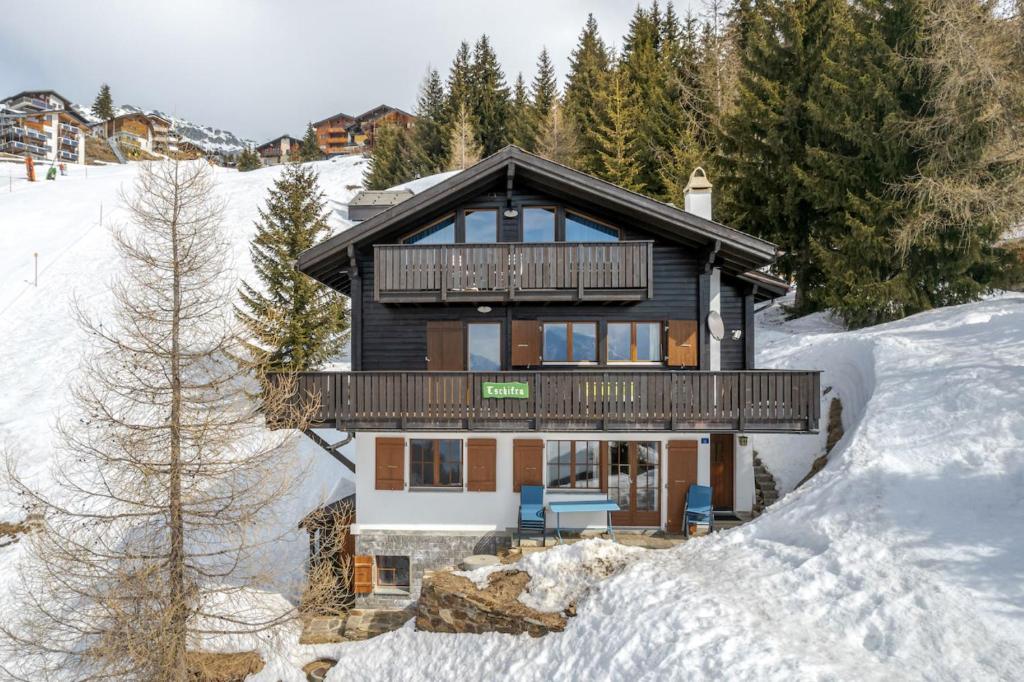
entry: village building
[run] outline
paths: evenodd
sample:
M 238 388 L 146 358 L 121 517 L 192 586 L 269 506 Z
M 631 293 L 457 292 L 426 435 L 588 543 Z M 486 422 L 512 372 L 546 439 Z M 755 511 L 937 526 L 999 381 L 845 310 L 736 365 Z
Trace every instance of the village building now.
M 29 156 L 38 161 L 73 163 L 85 163 L 85 136 L 88 131 L 88 121 L 76 111 L 69 100 L 52 90 L 24 91 L 0 101 L 0 151 L 20 156 Z
M 809 434 L 819 429 L 821 391 L 819 371 L 756 368 L 754 305 L 786 294 L 788 284 L 762 272 L 779 256 L 775 245 L 713 221 L 711 184 L 699 168 L 691 178 L 684 209 L 665 204 L 510 146 L 434 186 L 390 205 L 300 255 L 296 268 L 351 299 L 351 371 L 306 372 L 299 376 L 299 395 L 319 397 L 316 425 L 355 435 L 355 602 L 366 607 L 399 607 L 418 597 L 423 572 L 510 546 L 518 532 L 520 497 L 524 486 L 542 486 L 545 505 L 568 501 L 614 502 L 615 510 L 562 515 L 560 526 L 576 528 L 681 532 L 686 495 L 693 484 L 711 487 L 714 514 L 747 517 L 755 507 L 754 452 L 759 434 Z M 544 523 L 553 528 L 557 517 L 548 512 Z
M 155 152 L 155 126 L 153 117 L 143 112 L 133 112 L 120 115 L 93 125 L 92 130 L 94 134 L 105 139 L 114 139 L 121 147 L 132 147 L 148 153 Z
M 312 124 L 316 132 L 318 144 L 323 154 L 328 157 L 351 153 L 348 128 L 355 122 L 355 118 L 345 113 L 339 113 Z
M 297 160 L 300 154 L 301 140 L 286 134 L 265 143 L 257 147 L 256 150 L 264 166 L 268 166 L 286 163 Z
M 409 129 L 415 124 L 416 116 L 389 105 L 381 105 L 355 117 L 340 113 L 313 124 L 317 134 L 318 143 L 323 153 L 328 157 L 340 155 L 366 153 L 372 152 L 376 130 L 385 125 L 394 125 Z

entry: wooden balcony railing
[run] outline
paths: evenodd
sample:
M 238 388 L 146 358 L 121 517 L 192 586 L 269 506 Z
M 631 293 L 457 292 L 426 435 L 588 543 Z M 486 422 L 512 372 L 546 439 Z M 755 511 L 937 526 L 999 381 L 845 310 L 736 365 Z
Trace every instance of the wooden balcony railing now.
M 294 399 L 317 401 L 316 423 L 344 430 L 458 430 L 527 431 L 532 430 L 583 431 L 606 430 L 788 432 L 817 432 L 820 415 L 820 371 L 761 370 L 724 372 L 595 370 L 479 373 L 475 372 L 310 372 L 298 374 Z M 508 384 L 516 382 L 526 398 L 487 398 L 484 384 Z
M 653 244 L 650 240 L 595 243 L 518 243 L 431 245 L 375 245 L 374 296 L 378 302 L 468 302 L 522 300 L 643 300 L 653 296 Z

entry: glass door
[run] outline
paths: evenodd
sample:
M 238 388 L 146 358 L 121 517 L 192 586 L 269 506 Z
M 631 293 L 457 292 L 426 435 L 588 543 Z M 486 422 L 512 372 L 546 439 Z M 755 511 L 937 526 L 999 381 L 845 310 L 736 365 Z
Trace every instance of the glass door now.
M 655 527 L 660 526 L 660 451 L 658 442 L 641 442 L 611 441 L 608 445 L 608 497 L 619 504 L 621 510 L 612 514 L 612 521 L 614 525 Z

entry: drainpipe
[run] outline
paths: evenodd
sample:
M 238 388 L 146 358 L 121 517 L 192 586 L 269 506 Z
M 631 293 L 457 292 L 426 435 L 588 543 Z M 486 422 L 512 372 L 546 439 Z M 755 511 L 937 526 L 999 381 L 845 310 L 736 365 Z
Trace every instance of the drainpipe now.
M 338 449 L 350 443 L 355 437 L 355 432 L 347 432 L 346 437 L 341 441 L 331 444 L 314 432 L 313 429 L 306 429 L 302 432 L 324 450 L 354 473 L 356 472 L 355 463 L 341 453 Z

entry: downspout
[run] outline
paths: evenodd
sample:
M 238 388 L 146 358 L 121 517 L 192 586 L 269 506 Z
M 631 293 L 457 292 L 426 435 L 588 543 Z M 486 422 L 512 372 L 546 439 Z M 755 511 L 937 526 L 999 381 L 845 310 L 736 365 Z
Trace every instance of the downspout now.
M 303 433 L 324 450 L 354 473 L 356 470 L 354 462 L 337 450 L 349 443 L 355 438 L 355 432 L 347 432 L 346 436 L 343 440 L 333 444 L 329 443 L 310 428 L 303 430 Z

